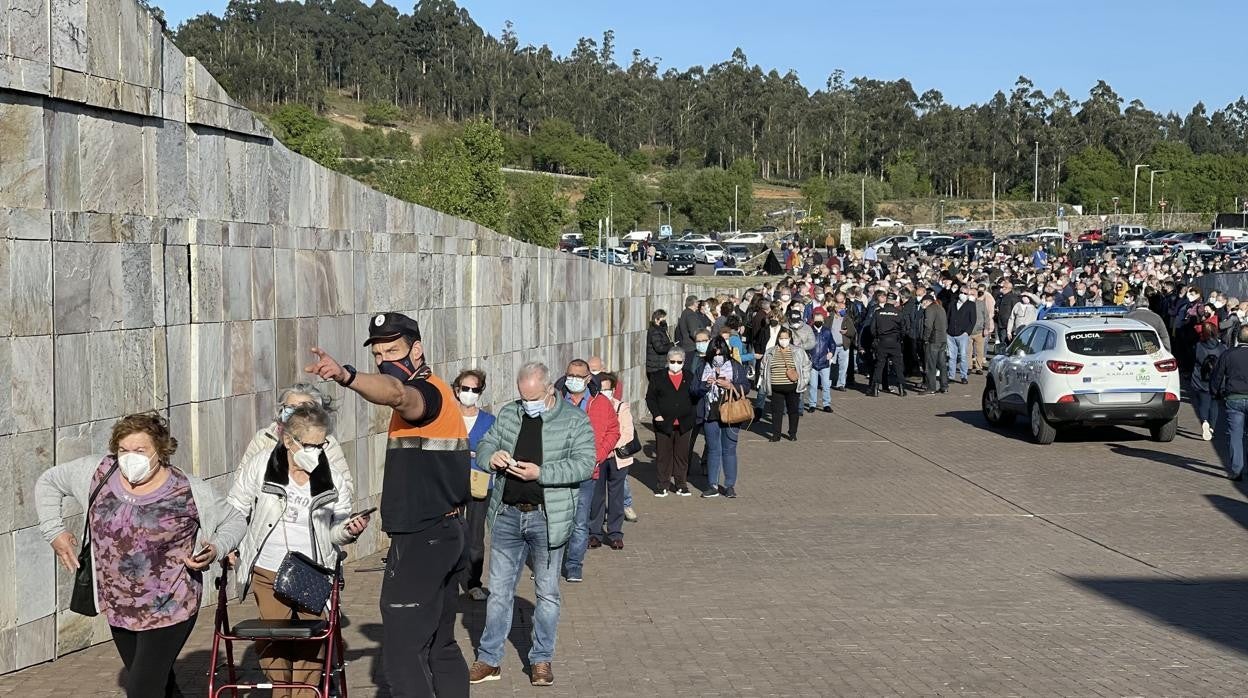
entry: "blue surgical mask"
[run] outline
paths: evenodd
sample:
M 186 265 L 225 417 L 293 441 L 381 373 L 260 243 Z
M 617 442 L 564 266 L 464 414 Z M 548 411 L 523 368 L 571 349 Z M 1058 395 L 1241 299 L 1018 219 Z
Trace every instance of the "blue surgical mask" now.
M 708 350 L 709 346 L 709 341 L 698 341 L 694 344 L 698 353 L 704 353 Z
M 527 416 L 534 418 L 538 417 L 544 413 L 547 408 L 545 398 L 533 401 L 522 400 L 522 407 Z
M 584 392 L 586 388 L 587 380 L 584 378 L 572 376 L 566 378 L 565 385 L 568 391 L 573 394 L 579 394 Z
M 279 413 L 278 421 L 283 424 L 287 423 L 291 415 L 292 415 L 296 408 L 292 406 L 287 405 L 282 407 Z

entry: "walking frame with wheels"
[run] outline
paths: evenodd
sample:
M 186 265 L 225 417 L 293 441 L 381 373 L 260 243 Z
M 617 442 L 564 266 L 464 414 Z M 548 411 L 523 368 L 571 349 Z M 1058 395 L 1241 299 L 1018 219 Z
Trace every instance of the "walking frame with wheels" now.
M 338 683 L 336 696 L 344 698 L 348 696 L 345 658 L 339 611 L 340 591 L 344 584 L 343 565 L 345 553 L 341 553 L 335 565 L 335 580 L 332 586 L 325 619 L 251 619 L 242 621 L 231 627 L 228 614 L 227 583 L 230 568 L 228 560 L 222 562 L 223 572 L 217 581 L 218 595 L 208 687 L 208 698 L 218 698 L 228 690 L 233 698 L 238 698 L 240 689 L 291 689 L 297 694 L 314 695 L 320 698 L 331 698 L 331 681 L 337 678 Z M 325 645 L 320 684 L 267 682 L 254 684 L 240 683 L 234 660 L 234 642 L 267 641 L 321 643 Z M 217 676 L 221 666 L 220 655 L 223 646 L 229 682 L 217 685 Z

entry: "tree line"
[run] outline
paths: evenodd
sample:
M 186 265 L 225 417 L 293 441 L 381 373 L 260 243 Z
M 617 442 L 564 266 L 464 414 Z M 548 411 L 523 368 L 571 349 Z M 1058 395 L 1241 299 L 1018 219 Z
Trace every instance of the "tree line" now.
M 851 174 L 888 184 L 893 196 L 989 197 L 995 191 L 1000 196 L 1046 200 L 1108 206 L 1108 198 L 1128 190 L 1134 165 L 1165 157 L 1173 168 L 1160 180 L 1172 202 L 1190 210 L 1228 208 L 1248 180 L 1248 102 L 1243 98 L 1212 111 L 1201 102 L 1185 115 L 1153 111 L 1139 100 L 1127 101 L 1101 80 L 1080 100 L 1060 89 L 1048 95 L 1025 76 L 980 104 L 950 105 L 936 89 L 917 94 L 910 81 L 852 77 L 837 69 L 812 93 L 791 70 L 783 74 L 751 64 L 740 48 L 715 65 L 665 69 L 638 50 L 621 60 L 612 31 L 580 39 L 568 55 L 557 55 L 550 47 L 523 44 L 509 23 L 497 37 L 484 30 L 453 0 L 419 0 L 408 14 L 382 2 L 232 0 L 221 17 L 205 14 L 183 23 L 174 38 L 185 53 L 197 56 L 234 96 L 253 105 L 304 103 L 317 107 L 328 90 L 426 118 L 456 122 L 485 121 L 504 132 L 504 159 L 546 170 L 605 176 L 615 167 L 718 168 L 731 175 L 735 163 L 755 178 L 796 183 L 815 177 L 846 182 Z M 1039 152 L 1038 185 L 1033 169 Z

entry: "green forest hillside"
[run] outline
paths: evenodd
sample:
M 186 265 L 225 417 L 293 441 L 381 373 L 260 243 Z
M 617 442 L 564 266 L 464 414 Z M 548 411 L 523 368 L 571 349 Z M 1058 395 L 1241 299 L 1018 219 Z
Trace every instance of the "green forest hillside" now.
M 1113 197 L 1129 198 L 1137 164 L 1161 170 L 1154 184 L 1175 211 L 1226 211 L 1248 193 L 1248 99 L 1213 108 L 1197 103 L 1186 115 L 1156 112 L 1099 80 L 1081 99 L 1062 89 L 1047 95 L 1024 76 L 976 104 L 952 106 L 937 89 L 917 94 L 909 81 L 847 76 L 838 70 L 804 85 L 797 75 L 751 64 L 743 52 L 724 45 L 725 61 L 708 66 L 673 69 L 635 49 L 622 59 L 609 27 L 597 38 L 582 38 L 567 55 L 524 42 L 508 25 L 496 36 L 477 25 L 465 9 L 448 0 L 421 0 L 406 14 L 380 1 L 368 6 L 356 0 L 314 3 L 233 0 L 221 16 L 201 15 L 175 29 L 178 47 L 201 60 L 232 95 L 265 114 L 290 147 L 387 191 L 492 225 L 524 239 L 549 244 L 563 225 L 596 231 L 598 219 L 611 215 L 618 230 L 655 225 L 670 212 L 674 226 L 711 229 L 729 226 L 735 193 L 740 226 L 757 223 L 773 203 L 795 199 L 825 224 L 844 218 L 858 222 L 863 178 L 867 181 L 868 219 L 885 200 L 988 199 L 1012 200 L 1108 206 Z M 498 165 L 587 177 L 586 181 L 501 176 Z

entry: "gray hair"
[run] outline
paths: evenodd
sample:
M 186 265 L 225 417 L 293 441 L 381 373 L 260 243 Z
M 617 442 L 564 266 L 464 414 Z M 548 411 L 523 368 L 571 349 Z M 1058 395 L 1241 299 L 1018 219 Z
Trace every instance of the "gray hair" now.
M 301 405 L 293 410 L 285 425 L 284 431 L 293 436 L 297 433 L 301 433 L 308 428 L 321 428 L 325 430 L 327 435 L 332 432 L 332 418 L 327 410 L 317 405 Z
M 685 355 L 684 351 L 676 347 L 672 347 L 674 348 L 668 350 L 667 355 L 667 359 L 679 358 L 683 361 L 685 359 Z
M 328 414 L 334 412 L 334 406 L 330 397 L 322 392 L 316 385 L 310 383 L 302 382 L 293 385 L 281 391 L 278 401 L 280 405 L 285 403 L 288 397 L 292 395 L 306 395 L 312 398 L 315 403 Z
M 524 363 L 517 372 L 517 383 L 521 382 L 529 378 L 536 377 L 540 378 L 542 385 L 548 388 L 551 384 L 549 368 L 543 362 L 534 361 Z

